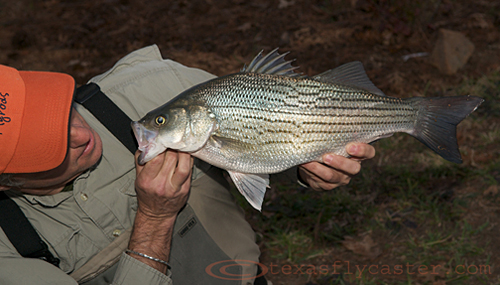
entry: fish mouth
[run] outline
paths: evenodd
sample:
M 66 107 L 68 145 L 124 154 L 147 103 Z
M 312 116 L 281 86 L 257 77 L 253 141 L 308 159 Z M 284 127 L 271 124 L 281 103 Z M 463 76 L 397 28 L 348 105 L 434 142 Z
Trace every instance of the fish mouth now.
M 138 159 L 139 164 L 143 165 L 154 157 L 156 155 L 151 155 L 151 150 L 156 148 L 156 139 L 159 133 L 154 131 L 149 130 L 142 125 L 139 121 L 133 121 L 131 124 L 133 132 L 135 136 L 138 143 L 138 149 L 141 153 Z

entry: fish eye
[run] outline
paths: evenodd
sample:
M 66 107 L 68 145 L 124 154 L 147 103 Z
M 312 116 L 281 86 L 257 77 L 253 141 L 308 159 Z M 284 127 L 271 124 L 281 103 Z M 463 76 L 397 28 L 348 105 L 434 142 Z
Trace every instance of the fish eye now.
M 161 116 L 157 116 L 155 119 L 156 124 L 159 126 L 160 126 L 166 123 L 166 119 L 165 116 L 159 115 Z

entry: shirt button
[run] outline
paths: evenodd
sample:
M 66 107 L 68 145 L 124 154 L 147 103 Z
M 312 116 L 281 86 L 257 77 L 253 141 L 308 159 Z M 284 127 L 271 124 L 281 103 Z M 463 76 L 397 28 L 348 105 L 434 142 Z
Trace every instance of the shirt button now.
M 83 201 L 87 201 L 88 199 L 88 195 L 84 193 L 83 192 L 80 196 Z
M 121 232 L 121 230 L 115 229 L 112 234 L 115 238 L 116 237 L 120 236 Z

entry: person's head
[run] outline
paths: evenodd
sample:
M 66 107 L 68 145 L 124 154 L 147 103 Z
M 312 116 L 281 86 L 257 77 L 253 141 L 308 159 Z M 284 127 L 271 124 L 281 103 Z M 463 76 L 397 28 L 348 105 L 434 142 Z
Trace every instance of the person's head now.
M 66 74 L 47 72 L 20 71 L 0 64 L 0 149 L 2 153 L 0 157 L 0 191 L 15 187 L 26 193 L 46 195 L 57 192 L 66 184 L 97 163 L 102 153 L 102 144 L 99 136 L 72 107 L 75 84 L 73 77 Z

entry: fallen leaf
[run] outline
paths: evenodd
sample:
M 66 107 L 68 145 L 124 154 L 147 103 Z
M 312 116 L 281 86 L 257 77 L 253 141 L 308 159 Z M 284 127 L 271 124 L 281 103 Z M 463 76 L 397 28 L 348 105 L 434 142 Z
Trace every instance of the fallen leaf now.
M 244 32 L 250 29 L 251 29 L 252 25 L 250 22 L 247 22 L 243 24 L 238 27 L 237 28 L 238 31 L 240 31 Z
M 378 246 L 369 235 L 365 235 L 361 240 L 355 240 L 354 238 L 346 236 L 344 241 L 342 241 L 342 245 L 349 250 L 357 254 L 365 256 L 370 258 L 374 258 L 380 254 L 380 250 Z
M 483 191 L 483 195 L 485 196 L 492 195 L 497 195 L 498 193 L 498 185 L 491 185 L 491 186 L 487 188 L 487 189 Z
M 279 4 L 278 8 L 281 9 L 288 8 L 286 7 L 293 6 L 295 4 L 295 0 L 280 0 L 279 3 Z

